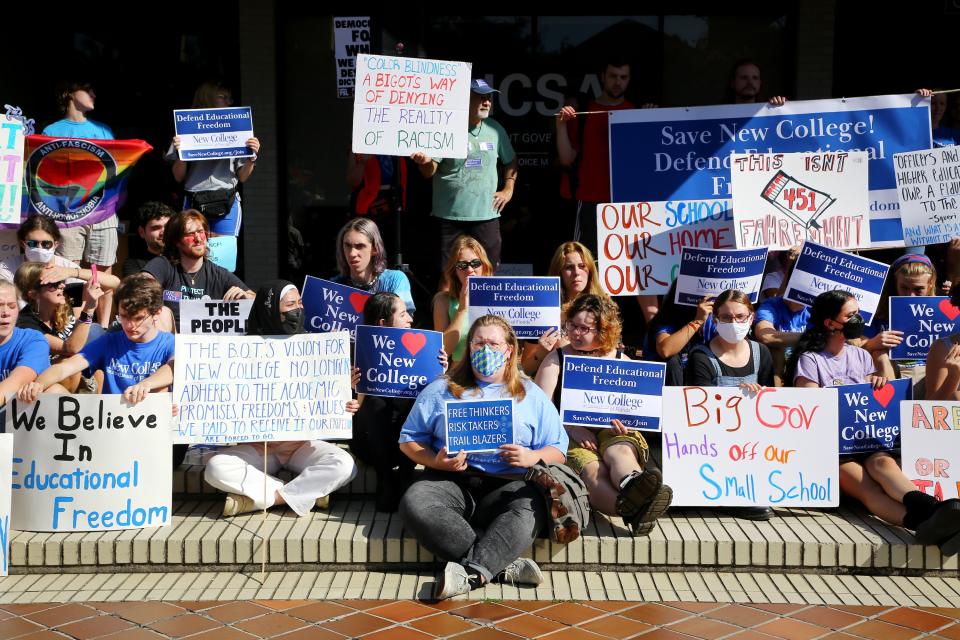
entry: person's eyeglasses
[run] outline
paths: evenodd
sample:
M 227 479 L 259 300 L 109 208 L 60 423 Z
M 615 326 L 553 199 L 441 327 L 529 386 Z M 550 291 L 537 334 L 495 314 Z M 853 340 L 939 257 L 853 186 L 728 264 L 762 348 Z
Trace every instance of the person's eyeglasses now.
M 65 286 L 65 280 L 54 282 L 50 282 L 38 285 L 38 288 L 42 288 L 46 287 L 52 289 L 58 289 L 62 286 Z
M 51 249 L 54 245 L 54 241 L 48 240 L 26 240 L 25 244 L 28 248 L 35 249 L 38 247 L 42 247 L 44 249 Z
M 484 346 L 488 346 L 492 349 L 496 351 L 503 351 L 508 345 L 504 342 L 495 342 L 479 340 L 472 340 L 470 343 L 471 348 L 475 350 L 481 350 Z
M 480 259 L 475 259 L 468 261 L 458 261 L 454 264 L 458 270 L 466 270 L 469 268 L 477 269 L 481 267 L 483 263 Z
M 123 314 L 118 314 L 117 317 L 121 324 L 125 324 L 131 327 L 131 330 L 139 329 L 146 321 L 152 317 L 148 312 L 135 317 L 131 317 Z
M 183 235 L 183 239 L 192 238 L 202 238 L 206 237 L 206 231 L 202 229 L 192 231 L 186 231 Z
M 748 321 L 750 317 L 750 314 L 739 314 L 737 315 L 727 315 L 717 316 L 718 320 L 723 323 L 744 323 Z
M 588 335 L 593 333 L 597 333 L 598 329 L 594 327 L 588 327 L 574 324 L 572 321 L 566 321 L 563 326 L 564 329 L 567 334 L 578 335 Z

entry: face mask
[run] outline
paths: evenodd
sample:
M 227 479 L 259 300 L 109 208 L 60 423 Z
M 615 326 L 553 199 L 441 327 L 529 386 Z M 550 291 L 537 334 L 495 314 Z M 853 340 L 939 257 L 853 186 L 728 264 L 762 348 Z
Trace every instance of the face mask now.
M 729 343 L 737 343 L 745 339 L 750 329 L 750 322 L 739 323 L 733 322 L 729 323 L 717 322 L 717 332 L 722 339 Z
M 48 263 L 53 257 L 55 253 L 55 249 L 44 249 L 40 247 L 35 248 L 25 248 L 25 256 L 28 261 L 35 262 Z
M 858 313 L 843 324 L 842 330 L 843 334 L 846 339 L 855 339 L 859 338 L 863 335 L 865 324 L 864 320 L 860 314 Z
M 297 308 L 281 314 L 282 322 L 282 326 L 286 334 L 291 335 L 299 334 L 303 332 L 304 324 L 304 310 L 301 308 Z
M 471 354 L 471 363 L 476 371 L 483 377 L 488 377 L 492 375 L 502 367 L 507 360 L 507 354 L 504 352 L 497 351 L 485 345 L 482 349 L 475 351 Z

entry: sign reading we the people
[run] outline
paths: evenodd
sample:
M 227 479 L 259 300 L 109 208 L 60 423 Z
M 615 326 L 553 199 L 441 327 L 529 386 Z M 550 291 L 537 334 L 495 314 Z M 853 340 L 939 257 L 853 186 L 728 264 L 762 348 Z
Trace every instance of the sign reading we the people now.
M 334 44 L 336 64 L 337 84 L 337 98 L 348 98 L 354 96 L 354 91 L 356 72 L 356 58 L 359 53 L 370 53 L 371 30 L 370 17 L 334 17 Z
M 254 137 L 252 121 L 252 109 L 248 107 L 229 107 L 227 108 L 174 110 L 175 133 L 180 139 L 178 155 L 180 160 L 187 161 L 225 159 L 256 156 L 247 145 L 247 140 Z
M 916 485 L 917 489 L 942 500 L 960 497 L 960 479 L 957 474 L 960 469 L 960 401 L 907 401 L 900 403 L 901 446 L 901 465 L 904 475 Z
M 644 295 L 661 295 L 667 293 L 671 282 L 676 279 L 683 247 L 723 250 L 736 249 L 733 233 L 733 217 L 729 200 L 681 201 L 605 203 L 597 205 L 598 265 L 601 286 L 610 296 Z
M 950 298 L 943 296 L 890 296 L 889 301 L 889 329 L 903 332 L 903 338 L 900 344 L 890 348 L 890 359 L 895 360 L 926 360 L 931 347 L 937 340 L 951 336 L 958 332 L 958 318 L 960 310 L 951 304 Z
M 920 151 L 894 154 L 893 159 L 896 173 L 897 193 L 900 205 L 900 215 L 903 228 L 904 244 L 909 247 L 922 246 L 949 242 L 960 235 L 960 147 L 948 146 Z
M 889 380 L 882 388 L 874 388 L 871 383 L 837 386 L 839 406 L 839 451 L 840 455 L 890 450 L 898 446 L 900 430 L 900 417 L 899 410 L 900 402 L 911 399 L 912 389 L 912 381 L 908 379 Z
M 0 223 L 19 224 L 21 215 L 25 136 L 23 123 L 6 115 L 0 115 Z
M 185 300 L 180 302 L 180 325 L 181 333 L 188 334 L 246 335 L 246 325 L 254 300 L 246 299 L 232 301 L 216 300 Z
M 448 456 L 455 456 L 461 451 L 471 454 L 497 451 L 502 445 L 515 443 L 514 421 L 513 423 L 514 407 L 512 399 L 480 399 L 478 400 L 453 400 L 445 402 L 445 439 Z
M 172 448 L 171 429 L 172 404 L 170 393 L 151 393 L 140 403 L 131 406 L 119 395 L 65 395 L 41 394 L 36 402 L 25 404 L 11 396 L 6 411 L 6 432 L 14 435 L 11 527 L 17 530 L 61 532 L 148 528 L 168 525 L 171 519 Z
M 868 204 L 868 157 L 865 151 L 831 153 L 757 153 L 733 154 L 731 158 L 731 174 L 736 243 L 739 248 L 767 247 L 772 250 L 787 250 L 808 240 L 837 249 L 869 248 L 871 243 Z
M 675 303 L 696 307 L 704 297 L 715 297 L 727 290 L 738 290 L 748 295 L 753 303 L 757 302 L 767 258 L 767 249 L 722 250 L 683 248 L 677 281 Z
M 470 276 L 467 281 L 468 317 L 471 325 L 479 317 L 490 314 L 500 316 L 513 327 L 518 339 L 537 339 L 549 329 L 559 329 L 561 315 L 560 306 L 561 302 L 560 281 L 559 277 L 526 277 Z
M 471 64 L 464 62 L 364 54 L 359 54 L 357 58 L 352 147 L 354 153 L 405 156 L 421 151 L 433 158 L 466 158 L 468 151 L 468 113 L 470 97 Z
M 662 391 L 665 379 L 666 364 L 650 362 L 564 355 L 563 360 L 563 382 L 560 411 L 562 423 L 591 427 L 610 428 L 612 419 L 617 419 L 630 429 L 660 431 Z
M 174 424 L 174 442 L 181 443 L 228 444 L 241 442 L 348 439 L 352 434 L 352 420 L 344 405 L 351 399 L 350 341 L 346 331 L 330 333 L 263 337 L 258 336 L 176 335 L 176 348 L 174 398 L 179 407 L 178 419 Z
M 666 387 L 663 394 L 662 450 L 664 482 L 672 487 L 674 506 L 740 506 L 827 507 L 839 505 L 839 488 L 837 390 L 833 388 L 817 389 L 765 388 L 755 395 L 746 395 L 737 387 Z
M 355 339 L 356 327 L 362 320 L 364 308 L 372 293 L 307 275 L 302 290 L 302 298 L 305 319 L 304 328 L 307 332 L 317 333 L 348 331 L 351 341 Z
M 406 398 L 416 398 L 424 387 L 444 373 L 439 360 L 440 353 L 443 348 L 443 332 L 359 325 L 357 329 L 355 348 L 355 364 L 362 374 L 356 392 L 367 395 Z

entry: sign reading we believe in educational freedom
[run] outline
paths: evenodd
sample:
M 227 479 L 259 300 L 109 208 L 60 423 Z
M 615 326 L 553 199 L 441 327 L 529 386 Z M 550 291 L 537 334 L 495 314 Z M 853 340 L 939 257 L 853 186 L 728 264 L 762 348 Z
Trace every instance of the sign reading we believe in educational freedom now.
M 179 159 L 185 161 L 206 160 L 228 158 L 251 157 L 255 155 L 246 145 L 248 139 L 253 138 L 252 111 L 250 107 L 232 107 L 228 108 L 174 110 L 175 135 L 180 136 Z
M 41 394 L 35 403 L 25 404 L 13 397 L 8 401 L 5 432 L 14 434 L 14 444 L 11 527 L 17 530 L 58 532 L 148 528 L 168 525 L 171 519 L 172 446 L 170 422 L 173 413 L 170 393 L 151 393 L 140 403 L 131 406 L 119 395 L 65 395 Z
M 830 153 L 753 153 L 732 155 L 731 177 L 736 243 L 739 248 L 767 247 L 772 250 L 787 250 L 809 239 L 823 245 L 841 249 L 870 248 L 870 228 L 868 210 L 868 153 L 859 151 Z
M 680 108 L 618 110 L 609 113 L 612 200 L 619 202 L 725 199 L 731 198 L 730 174 L 732 153 L 750 153 L 867 151 L 870 159 L 869 184 L 870 239 L 873 247 L 903 245 L 892 157 L 894 153 L 931 148 L 929 99 L 909 94 L 833 100 L 791 101 L 778 108 L 764 103 Z
M 4 114 L 0 119 L 0 223 L 19 224 L 21 215 L 22 197 L 24 148 L 25 140 L 23 123 Z
M 184 300 L 180 302 L 180 333 L 187 334 L 246 335 L 246 325 L 254 300 L 246 299 L 232 301 L 214 300 Z
M 354 153 L 406 156 L 421 150 L 433 158 L 466 158 L 468 150 L 468 116 L 471 75 L 471 63 L 414 58 L 359 54 L 357 58 L 357 83 L 355 91 L 352 149 Z
M 890 359 L 895 360 L 926 360 L 931 347 L 939 339 L 953 335 L 958 329 L 957 319 L 960 314 L 960 309 L 951 305 L 949 297 L 933 296 L 909 296 L 905 297 L 891 296 L 889 300 L 889 329 L 903 332 L 903 339 L 900 344 L 890 349 Z
M 362 320 L 364 308 L 372 293 L 307 275 L 302 290 L 302 298 L 305 320 L 304 327 L 307 332 L 318 333 L 341 331 L 348 331 L 351 341 L 355 339 L 356 327 Z
M 445 437 L 448 456 L 455 456 L 461 451 L 471 454 L 497 451 L 502 445 L 515 443 L 515 436 L 513 418 L 514 408 L 512 399 L 453 400 L 445 402 Z
M 786 288 L 785 299 L 809 306 L 820 293 L 832 290 L 848 291 L 854 295 L 859 305 L 859 312 L 867 325 L 871 323 L 878 306 L 885 279 L 890 265 L 826 247 L 807 241 L 803 245 Z
M 344 405 L 351 399 L 350 341 L 346 331 L 320 334 L 301 334 L 283 337 L 195 335 L 176 334 L 176 350 L 174 396 L 179 407 L 179 418 L 174 423 L 174 443 L 225 444 L 247 442 L 351 438 L 352 420 Z
M 839 397 L 839 451 L 840 455 L 871 452 L 894 449 L 898 444 L 900 431 L 900 402 L 910 400 L 912 396 L 912 380 L 908 379 L 890 380 L 885 386 L 875 390 L 871 383 L 837 386 Z
M 753 303 L 757 303 L 767 257 L 767 249 L 730 250 L 726 251 L 705 249 L 683 248 L 679 272 L 677 279 L 675 303 L 696 306 L 705 297 L 715 297 L 726 290 L 739 290 L 748 295 Z
M 479 317 L 490 314 L 500 316 L 513 327 L 518 339 L 537 339 L 549 329 L 559 329 L 561 316 L 560 310 L 561 298 L 559 277 L 520 277 L 470 276 L 467 282 L 468 318 L 471 326 Z
M 743 506 L 826 507 L 839 505 L 837 389 L 766 388 L 751 396 L 746 396 L 736 387 L 667 387 L 663 397 L 662 455 L 664 482 L 673 488 L 673 504 L 679 506 Z
M 560 414 L 563 423 L 591 427 L 609 428 L 613 419 L 621 421 L 626 428 L 654 431 L 660 431 L 662 394 L 666 367 L 665 363 L 658 363 L 594 357 L 564 356 Z
M 355 353 L 355 366 L 360 369 L 361 375 L 356 392 L 367 395 L 406 398 L 416 398 L 424 387 L 444 373 L 438 356 L 443 348 L 443 332 L 359 325 L 356 332 Z
M 360 53 L 369 53 L 371 32 L 369 17 L 334 17 L 334 50 L 336 61 L 337 87 L 337 98 L 348 98 L 354 96 L 354 91 L 356 71 L 356 56 Z
M 0 433 L 0 577 L 8 575 L 9 561 L 10 517 L 11 507 L 12 464 L 13 450 L 13 435 L 8 433 Z
M 960 401 L 907 401 L 900 404 L 901 436 L 901 464 L 904 475 L 916 485 L 917 489 L 942 500 L 960 497 L 960 478 L 956 475 L 960 467 Z
M 901 218 L 905 245 L 910 247 L 949 242 L 960 235 L 960 147 L 948 146 L 915 152 L 894 154 L 894 159 Z

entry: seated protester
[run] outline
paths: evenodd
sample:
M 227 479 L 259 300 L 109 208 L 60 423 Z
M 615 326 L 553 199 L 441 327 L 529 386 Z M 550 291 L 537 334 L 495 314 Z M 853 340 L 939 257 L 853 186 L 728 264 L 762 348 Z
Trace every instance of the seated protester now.
M 408 312 L 414 313 L 415 307 L 408 278 L 402 271 L 386 269 L 387 257 L 382 238 L 376 223 L 366 218 L 355 218 L 346 223 L 338 234 L 335 248 L 339 274 L 330 279 L 335 282 L 373 293 L 384 291 L 395 293 L 404 301 Z
M 360 407 L 353 419 L 353 437 L 349 448 L 359 460 L 374 468 L 377 480 L 376 511 L 395 512 L 401 497 L 412 479 L 415 463 L 401 452 L 397 444 L 401 429 L 414 403 L 413 399 L 361 395 L 357 396 Z M 413 321 L 402 299 L 392 292 L 378 292 L 367 301 L 363 313 L 363 325 L 410 328 Z M 446 369 L 447 361 L 446 354 L 442 349 L 439 355 L 442 366 Z M 355 387 L 361 373 L 358 368 L 353 369 Z
M 550 481 L 550 475 L 542 474 L 537 481 L 524 481 L 522 473 L 539 462 L 563 464 L 568 441 L 555 408 L 539 388 L 518 370 L 518 342 L 511 326 L 498 316 L 486 315 L 477 319 L 467 334 L 470 356 L 461 360 L 447 377 L 434 381 L 420 393 L 400 434 L 400 449 L 416 463 L 428 469 L 403 495 L 399 509 L 405 528 L 425 547 L 447 563 L 434 595 L 435 599 L 444 599 L 469 592 L 496 578 L 516 583 L 537 585 L 543 577 L 535 562 L 518 556 L 530 547 L 551 516 L 537 482 Z M 445 439 L 445 403 L 456 399 L 513 398 L 516 444 L 501 445 L 499 454 L 472 454 L 448 452 Z M 578 532 L 570 520 L 558 539 L 573 539 Z M 556 481 L 553 491 L 563 487 Z
M 334 444 L 321 440 L 306 441 L 285 441 L 266 443 L 247 443 L 223 448 L 206 463 L 204 478 L 210 485 L 228 493 L 223 510 L 223 516 L 232 516 L 286 504 L 299 516 L 309 515 L 314 506 L 328 508 L 330 494 L 353 480 L 357 472 L 356 464 L 350 454 Z M 299 292 L 291 282 L 279 280 L 265 284 L 258 290 L 247 324 L 247 335 L 262 336 L 303 334 L 304 311 Z M 283 467 L 298 475 L 286 484 L 274 476 Z M 354 399 L 345 406 L 348 413 L 355 413 L 358 405 Z M 265 447 L 267 459 L 265 476 L 264 471 Z
M 130 241 L 130 252 L 122 267 L 122 277 L 141 272 L 149 261 L 156 257 L 163 255 L 164 251 L 163 233 L 167 222 L 176 213 L 171 207 L 156 201 L 143 203 L 137 210 L 138 234 L 142 242 Z
M 254 293 L 234 274 L 206 259 L 209 249 L 207 245 L 208 229 L 206 218 L 194 209 L 174 214 L 168 221 L 164 231 L 164 254 L 149 261 L 142 270 L 159 282 L 162 288 L 163 302 L 172 311 L 175 324 L 179 330 L 179 301 L 196 299 L 231 300 L 254 297 Z M 164 327 L 172 332 L 173 327 Z
M 667 375 L 666 384 L 672 386 L 682 386 L 689 353 L 693 347 L 706 341 L 713 337 L 715 330 L 712 313 L 714 304 L 711 298 L 705 296 L 697 306 L 682 305 L 675 302 L 677 284 L 675 279 L 664 297 L 659 309 L 649 326 L 643 351 L 646 360 L 667 362 Z
M 923 398 L 927 400 L 942 400 L 949 401 L 960 400 L 960 333 L 956 333 L 945 338 L 941 338 L 931 344 L 926 363 L 925 394 Z M 960 282 L 952 286 L 950 294 L 950 303 L 955 306 L 960 305 Z
M 451 356 L 451 365 L 456 366 L 466 355 L 466 336 L 468 329 L 467 277 L 472 276 L 493 276 L 494 269 L 482 245 L 471 236 L 460 235 L 451 243 L 450 256 L 445 265 L 440 279 L 439 290 L 432 300 L 433 329 L 444 333 L 444 350 Z
M 783 272 L 779 273 L 778 286 L 773 295 L 763 300 L 756 310 L 753 330 L 755 339 L 768 348 L 772 356 L 775 386 L 790 385 L 782 379 L 781 374 L 792 349 L 801 334 L 806 328 L 809 317 L 809 306 L 787 300 L 783 297 L 790 277 L 800 251 L 800 246 L 779 253 Z
M 653 528 L 658 517 L 665 513 L 672 499 L 672 488 L 663 484 L 660 471 L 651 464 L 649 448 L 641 432 L 627 429 L 619 420 L 613 420 L 611 429 L 593 429 L 574 424 L 564 424 L 571 445 L 567 453 L 567 463 L 580 477 L 588 488 L 591 507 L 607 515 L 622 517 L 635 535 L 647 535 Z M 621 335 L 621 325 L 618 306 L 608 297 L 585 294 L 575 299 L 568 307 L 564 328 L 570 344 L 550 353 L 541 365 L 536 377 L 536 382 L 559 410 L 565 356 L 586 356 L 630 360 L 618 347 Z
M 856 298 L 850 292 L 834 290 L 819 294 L 812 304 L 810 325 L 800 338 L 788 363 L 786 375 L 799 388 L 827 387 L 851 384 L 870 383 L 877 389 L 887 383 L 884 377 L 875 375 L 873 361 L 868 351 L 847 342 L 861 337 L 864 325 Z M 933 496 L 917 490 L 913 482 L 904 475 L 894 458 L 886 451 L 869 454 L 844 455 L 840 457 L 840 490 L 859 500 L 870 512 L 888 523 L 915 531 L 917 540 L 923 544 L 939 543 L 960 534 L 960 505 L 955 501 L 940 503 Z M 960 550 L 960 545 L 955 545 L 952 554 Z
M 16 326 L 19 312 L 19 306 L 16 288 L 12 282 L 0 278 L 0 407 L 4 407 L 8 394 L 16 393 L 20 388 L 34 380 L 50 366 L 50 354 L 48 345 L 42 334 L 35 330 Z M 4 409 L 0 409 L 0 420 L 5 418 Z

